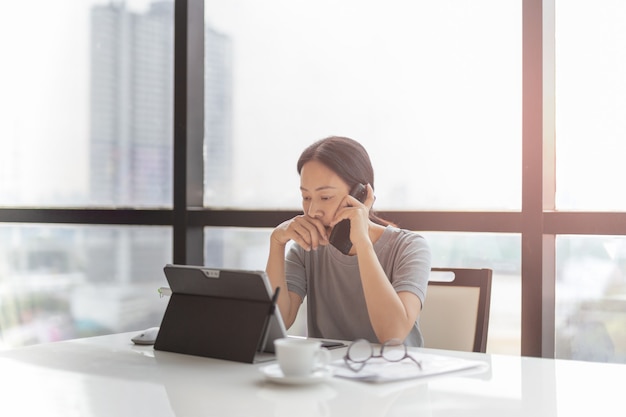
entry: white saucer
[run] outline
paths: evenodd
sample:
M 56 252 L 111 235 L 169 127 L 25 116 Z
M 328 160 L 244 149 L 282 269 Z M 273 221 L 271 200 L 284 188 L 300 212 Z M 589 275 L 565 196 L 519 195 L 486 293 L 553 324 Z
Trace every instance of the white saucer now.
M 332 375 L 332 371 L 328 368 L 316 371 L 307 376 L 285 376 L 277 363 L 272 365 L 266 366 L 259 370 L 264 374 L 266 379 L 276 383 L 294 385 L 303 385 L 316 384 L 328 380 Z

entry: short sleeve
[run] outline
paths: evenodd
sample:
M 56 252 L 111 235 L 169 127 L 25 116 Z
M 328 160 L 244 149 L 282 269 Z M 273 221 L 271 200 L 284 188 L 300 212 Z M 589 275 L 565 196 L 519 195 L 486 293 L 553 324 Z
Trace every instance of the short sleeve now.
M 396 292 L 407 291 L 416 295 L 423 304 L 425 300 L 431 265 L 431 254 L 430 249 L 425 239 L 420 235 L 416 233 L 410 233 L 399 241 L 391 275 L 392 279 L 391 283 Z
M 294 243 L 288 249 L 285 259 L 285 274 L 288 290 L 297 294 L 303 299 L 304 299 L 307 293 L 307 288 L 305 260 L 306 252 L 298 244 Z

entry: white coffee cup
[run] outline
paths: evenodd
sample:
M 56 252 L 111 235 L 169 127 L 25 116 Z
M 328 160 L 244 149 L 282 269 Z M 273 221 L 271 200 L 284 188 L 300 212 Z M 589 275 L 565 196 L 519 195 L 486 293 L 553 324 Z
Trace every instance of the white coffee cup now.
M 330 363 L 330 352 L 326 349 L 321 347 L 321 341 L 315 339 L 297 338 L 282 338 L 274 341 L 277 360 L 283 374 L 288 377 L 305 377 L 311 375 L 312 373 L 325 367 Z

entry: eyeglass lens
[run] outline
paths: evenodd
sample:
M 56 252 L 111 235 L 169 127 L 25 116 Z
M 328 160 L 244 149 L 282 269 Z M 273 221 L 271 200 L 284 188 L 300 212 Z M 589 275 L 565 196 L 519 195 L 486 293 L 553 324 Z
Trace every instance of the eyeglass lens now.
M 373 356 L 373 349 L 370 343 L 366 340 L 361 339 L 353 342 L 350 346 L 347 352 L 347 358 L 354 362 L 364 362 Z
M 354 362 L 364 362 L 373 357 L 381 357 L 388 361 L 392 361 L 393 362 L 403 360 L 406 356 L 406 347 L 400 340 L 392 340 L 388 341 L 381 346 L 380 352 L 378 355 L 374 354 L 374 350 L 369 341 L 361 339 L 356 341 L 351 344 L 347 352 L 347 358 Z
M 395 340 L 390 340 L 384 344 L 381 348 L 381 355 L 385 360 L 393 362 L 400 361 L 404 359 L 407 355 L 406 347 L 401 341 Z

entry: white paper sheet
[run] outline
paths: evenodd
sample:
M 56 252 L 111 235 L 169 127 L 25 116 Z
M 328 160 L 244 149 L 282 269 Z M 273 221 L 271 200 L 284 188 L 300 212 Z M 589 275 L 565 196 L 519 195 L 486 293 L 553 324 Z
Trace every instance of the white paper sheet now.
M 429 354 L 419 354 L 412 351 L 411 356 L 421 363 L 421 369 L 414 362 L 407 358 L 400 362 L 389 362 L 381 358 L 373 358 L 368 361 L 361 371 L 355 372 L 346 365 L 343 359 L 334 361 L 331 365 L 334 367 L 334 376 L 344 378 L 373 383 L 399 381 L 413 379 L 423 378 L 472 370 L 481 372 L 488 369 L 489 365 L 484 362 L 467 360 L 460 358 Z

